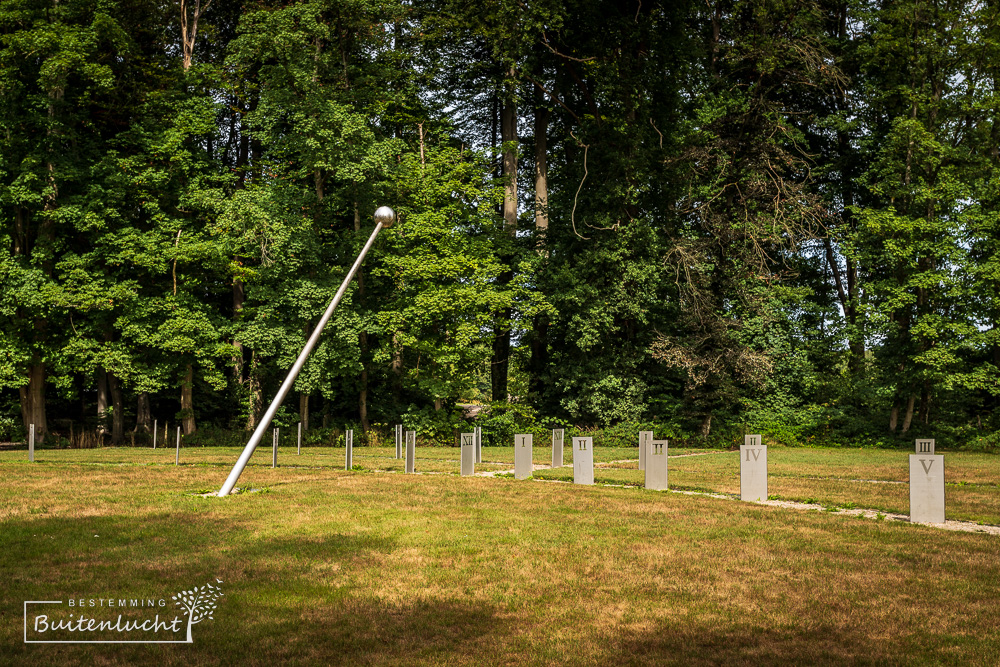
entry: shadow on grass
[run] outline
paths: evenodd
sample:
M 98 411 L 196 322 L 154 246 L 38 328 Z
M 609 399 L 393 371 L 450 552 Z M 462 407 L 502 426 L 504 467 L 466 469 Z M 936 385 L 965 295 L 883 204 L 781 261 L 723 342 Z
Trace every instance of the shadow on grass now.
M 829 664 L 866 664 L 881 663 L 887 661 L 886 649 L 898 657 L 898 647 L 887 646 L 886 642 L 867 635 L 863 626 L 851 629 L 820 627 L 786 630 L 764 627 L 755 627 L 740 623 L 724 622 L 716 626 L 688 625 L 680 628 L 675 625 L 661 625 L 648 633 L 622 638 L 620 648 L 622 654 L 630 656 L 627 664 L 737 665 L 795 664 L 806 665 Z
M 374 597 L 363 582 L 395 574 L 385 564 L 398 546 L 393 538 L 363 532 L 345 533 L 342 524 L 316 522 L 302 527 L 302 535 L 287 526 L 277 538 L 261 534 L 239 519 L 211 524 L 190 512 L 172 512 L 143 517 L 112 516 L 71 518 L 36 516 L 4 524 L 0 566 L 5 575 L 0 634 L 5 664 L 247 664 L 398 664 L 402 662 L 492 662 L 492 650 L 508 628 L 493 606 L 431 595 L 430 591 L 406 589 L 397 601 Z M 146 597 L 166 600 L 167 606 L 152 613 L 178 614 L 170 596 L 220 579 L 224 594 L 214 618 L 196 627 L 193 645 L 62 644 L 26 645 L 21 640 L 23 601 Z M 108 614 L 114 619 L 115 610 L 97 609 L 95 615 Z

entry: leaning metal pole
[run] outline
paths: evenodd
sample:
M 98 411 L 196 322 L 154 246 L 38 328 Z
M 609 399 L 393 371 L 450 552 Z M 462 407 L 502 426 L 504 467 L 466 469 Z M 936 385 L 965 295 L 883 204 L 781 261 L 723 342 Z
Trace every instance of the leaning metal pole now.
M 227 496 L 232 490 L 275 415 L 291 388 L 297 376 L 317 342 L 323 330 L 346 291 L 348 286 L 381 229 L 391 227 L 395 219 L 395 214 L 391 208 L 383 206 L 376 210 L 374 216 L 376 225 L 370 237 L 311 335 L 270 405 L 258 424 L 255 430 L 218 494 L 219 497 Z

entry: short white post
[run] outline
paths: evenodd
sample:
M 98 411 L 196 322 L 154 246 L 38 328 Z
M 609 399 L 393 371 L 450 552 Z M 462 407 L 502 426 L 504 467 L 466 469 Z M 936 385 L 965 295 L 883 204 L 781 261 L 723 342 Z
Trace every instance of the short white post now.
M 741 493 L 741 501 L 764 501 L 768 500 L 767 447 L 763 443 L 762 434 L 751 434 L 744 437 L 744 444 L 740 447 Z
M 301 454 L 302 429 L 302 423 L 300 422 L 298 423 L 297 446 L 297 455 Z
M 474 475 L 475 465 L 475 433 L 460 433 L 460 476 L 470 476 Z
M 405 473 L 415 473 L 415 431 L 407 431 L 405 434 L 406 455 L 405 464 Z
M 179 454 L 181 434 L 181 428 L 179 425 L 176 430 L 176 446 L 175 461 L 175 465 L 179 465 Z
M 157 420 L 154 420 L 153 439 L 153 449 L 155 450 L 157 442 L 157 435 L 158 425 Z
M 401 459 L 403 456 L 402 450 L 403 446 L 403 425 L 400 424 L 395 426 L 395 443 L 396 447 L 395 454 L 395 459 Z
M 654 437 L 654 431 L 639 431 L 639 470 L 646 470 L 646 457 L 649 448 L 648 443 L 652 441 Z
M 551 468 L 558 468 L 564 466 L 564 454 L 563 450 L 565 429 L 552 429 L 552 459 Z
M 278 446 L 279 430 L 278 428 L 274 428 L 273 432 L 272 443 L 272 468 L 276 468 L 277 460 L 277 450 Z
M 515 479 L 522 480 L 531 477 L 533 472 L 533 434 L 517 434 L 514 436 L 515 446 Z
M 917 439 L 916 444 L 916 454 L 909 454 L 910 512 L 910 522 L 915 523 L 945 523 L 945 483 L 944 456 L 935 454 L 935 439 Z
M 668 440 L 658 440 L 642 438 L 642 446 L 647 452 L 644 460 L 645 488 L 651 490 L 668 490 Z
M 29 434 L 29 461 L 34 463 L 34 455 L 35 433 L 35 425 L 31 423 Z
M 573 453 L 574 479 L 574 484 L 594 485 L 593 451 L 593 437 L 572 437 Z
M 345 470 L 350 471 L 353 467 L 353 430 L 345 429 Z
M 474 427 L 475 451 L 475 463 L 482 463 L 482 448 L 481 431 L 481 427 L 478 426 Z

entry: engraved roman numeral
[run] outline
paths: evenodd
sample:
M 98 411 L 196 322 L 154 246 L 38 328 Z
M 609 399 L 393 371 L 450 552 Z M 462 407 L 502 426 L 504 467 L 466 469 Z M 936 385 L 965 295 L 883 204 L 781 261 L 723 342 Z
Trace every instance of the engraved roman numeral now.
M 925 472 L 925 474 L 929 474 L 929 472 L 934 463 L 934 459 L 920 459 L 920 462 Z

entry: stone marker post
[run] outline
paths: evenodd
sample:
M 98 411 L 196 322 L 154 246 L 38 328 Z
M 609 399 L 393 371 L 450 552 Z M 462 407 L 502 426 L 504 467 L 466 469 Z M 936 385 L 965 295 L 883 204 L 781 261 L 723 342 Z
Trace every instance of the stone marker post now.
M 405 468 L 406 473 L 415 473 L 415 431 L 407 431 L 405 434 L 406 457 Z
M 572 437 L 573 453 L 574 483 L 577 484 L 594 485 L 593 453 L 593 437 Z
M 395 426 L 395 443 L 396 447 L 395 454 L 395 459 L 402 459 L 403 435 L 403 427 L 401 424 Z
M 764 444 L 760 433 L 751 435 L 745 435 L 744 444 L 740 448 L 740 464 L 741 500 L 750 501 L 767 500 L 768 496 L 767 461 L 767 448 Z
M 301 455 L 302 431 L 302 424 L 303 423 L 299 422 L 297 428 L 297 455 Z
M 656 440 L 649 438 L 644 442 L 646 451 L 645 462 L 645 488 L 651 490 L 668 490 L 668 440 Z
M 179 425 L 176 430 L 176 444 L 175 461 L 175 465 L 179 465 L 179 454 L 181 434 L 181 428 Z
M 474 476 L 476 447 L 475 438 L 475 432 L 471 433 L 460 433 L 460 476 Z
M 514 436 L 515 446 L 515 479 L 521 480 L 526 479 L 531 477 L 533 472 L 533 460 L 532 456 L 533 444 L 533 434 L 518 434 Z
M 30 424 L 28 450 L 29 456 L 29 462 L 34 462 L 35 435 L 35 426 L 32 422 L 31 426 Z
M 156 449 L 157 441 L 157 428 L 158 430 L 157 420 L 154 420 L 153 439 L 153 447 L 154 451 Z
M 563 448 L 565 429 L 553 429 L 552 434 L 552 460 L 551 467 L 554 468 L 562 467 L 564 464 L 564 457 Z
M 481 427 L 477 426 L 474 429 L 474 438 L 475 442 L 474 446 L 475 452 L 475 463 L 482 463 L 482 438 Z
M 345 428 L 345 448 L 346 452 L 345 463 L 345 470 L 350 471 L 353 467 L 353 429 L 347 430 Z
M 648 451 L 648 443 L 652 441 L 654 436 L 653 431 L 639 431 L 639 470 L 645 470 L 646 464 L 646 458 Z
M 916 440 L 916 454 L 909 455 L 910 505 L 910 522 L 915 523 L 945 523 L 945 487 L 944 456 L 934 454 L 935 441 L 931 439 Z

